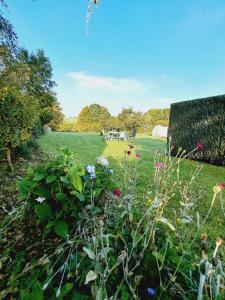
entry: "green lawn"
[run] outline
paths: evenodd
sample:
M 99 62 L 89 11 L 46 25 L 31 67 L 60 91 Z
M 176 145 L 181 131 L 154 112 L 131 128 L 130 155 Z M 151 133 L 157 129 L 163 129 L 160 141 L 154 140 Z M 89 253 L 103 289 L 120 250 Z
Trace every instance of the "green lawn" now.
M 58 132 L 54 132 L 45 135 L 38 139 L 41 148 L 45 153 L 52 154 L 57 153 L 57 149 L 61 147 L 66 147 L 77 153 L 78 157 L 84 164 L 94 162 L 96 157 L 101 156 L 108 158 L 112 166 L 118 175 L 124 155 L 124 150 L 128 148 L 128 142 L 114 141 L 105 142 L 101 136 L 94 134 L 62 133 Z M 154 173 L 154 158 L 156 151 L 157 151 L 163 154 L 166 149 L 166 141 L 159 139 L 154 139 L 148 136 L 143 136 L 139 135 L 132 143 L 142 155 L 142 161 L 140 187 L 146 185 L 149 177 Z M 220 167 L 207 164 L 202 164 L 203 168 L 196 182 L 196 189 L 201 190 L 204 196 L 198 206 L 204 217 L 210 205 L 213 194 L 212 190 L 214 185 L 225 180 L 225 167 Z M 219 201 L 217 201 L 214 208 L 208 224 L 208 231 L 210 231 L 213 236 L 220 235 L 224 235 L 225 218 L 221 210 Z M 200 163 L 188 160 L 185 160 L 182 164 L 182 175 L 185 180 L 189 180 L 192 172 Z

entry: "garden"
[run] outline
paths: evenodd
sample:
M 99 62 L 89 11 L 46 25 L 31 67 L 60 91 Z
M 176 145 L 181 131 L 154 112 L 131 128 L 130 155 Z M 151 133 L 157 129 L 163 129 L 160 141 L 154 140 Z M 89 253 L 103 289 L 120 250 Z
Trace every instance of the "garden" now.
M 4 220 L 1 225 L 1 297 L 17 299 L 193 299 L 203 299 L 211 294 L 214 299 L 224 299 L 223 276 L 224 231 L 223 182 L 225 171 L 223 167 L 204 164 L 188 160 L 186 153 L 176 158 L 169 154 L 165 156 L 166 142 L 161 139 L 156 140 L 140 134 L 133 143 L 113 141 L 104 141 L 101 136 L 92 134 L 60 133 L 45 134 L 37 140 L 40 148 L 36 154 L 36 163 L 27 161 L 26 174 L 18 177 L 16 183 L 19 192 L 11 185 L 11 193 L 16 194 L 14 201 L 10 200 L 4 207 Z M 20 161 L 13 172 L 21 172 Z M 195 153 L 203 151 L 200 146 L 196 145 Z M 1 199 L 6 200 L 5 191 L 1 191 Z
M 21 46 L 14 28 L 5 15 L 7 4 L 4 0 L 0 0 L 0 54 L 1 58 L 0 83 L 0 300 L 90 300 L 145 300 L 149 299 L 174 300 L 225 300 L 225 123 L 225 95 L 173 103 L 167 108 L 151 108 L 142 113 L 130 107 L 118 110 L 116 114 L 112 114 L 101 104 L 87 102 L 76 117 L 65 118 L 56 91 L 52 63 L 43 50 L 31 51 Z M 94 82 L 94 87 L 103 82 L 105 86 L 120 88 L 122 83 L 138 85 L 135 80 L 108 80 L 98 77 Z M 169 129 L 167 138 L 153 137 L 151 133 L 156 124 Z M 88 1 L 88 22 L 94 8 L 100 1 Z M 87 79 L 93 83 L 90 75 L 77 73 L 72 75 Z M 107 138 L 107 132 L 116 134 L 116 138 Z M 118 138 L 122 132 L 127 138 Z

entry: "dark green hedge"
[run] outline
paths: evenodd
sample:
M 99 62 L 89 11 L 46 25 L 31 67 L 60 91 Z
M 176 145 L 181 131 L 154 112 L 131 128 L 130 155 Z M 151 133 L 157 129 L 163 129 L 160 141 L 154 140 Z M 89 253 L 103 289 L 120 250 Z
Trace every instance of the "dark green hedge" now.
M 172 104 L 171 107 L 168 134 L 168 143 L 171 136 L 171 144 L 174 148 L 172 150 L 172 155 L 176 155 L 178 151 L 179 147 L 181 147 L 189 152 L 196 148 L 198 143 L 203 143 L 203 151 L 195 151 L 191 156 L 192 159 L 200 160 L 214 164 L 225 165 L 225 95 L 220 96 L 217 96 L 176 103 Z

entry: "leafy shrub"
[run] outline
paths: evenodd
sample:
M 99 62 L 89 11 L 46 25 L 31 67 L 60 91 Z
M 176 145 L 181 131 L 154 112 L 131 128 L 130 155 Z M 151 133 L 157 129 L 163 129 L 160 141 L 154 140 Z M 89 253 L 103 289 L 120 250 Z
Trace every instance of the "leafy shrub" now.
M 168 137 L 171 138 L 172 154 L 175 155 L 179 152 L 180 147 L 184 149 L 188 152 L 192 151 L 197 145 L 199 143 L 203 145 L 203 151 L 192 156 L 193 159 L 201 160 L 215 164 L 225 165 L 225 138 L 224 140 L 225 132 L 225 97 L 224 95 L 218 96 L 177 103 L 171 104 L 170 118 L 169 122 Z
M 35 138 L 31 138 L 28 142 L 22 144 L 15 149 L 14 148 L 13 155 L 14 159 L 19 157 L 26 158 L 30 158 L 33 154 L 33 152 L 38 150 L 39 148 L 39 146 Z
M 88 166 L 86 169 L 79 164 L 74 154 L 67 150 L 62 150 L 61 155 L 55 158 L 55 159 L 40 166 L 35 169 L 28 169 L 27 176 L 23 179 L 19 180 L 18 184 L 19 192 L 20 192 L 19 199 L 23 201 L 24 200 L 29 199 L 29 206 L 35 213 L 40 223 L 44 224 L 44 236 L 53 230 L 58 236 L 65 238 L 70 230 L 72 230 L 78 219 L 78 213 L 82 210 L 84 206 L 98 198 L 105 192 L 106 188 L 109 189 L 114 186 L 111 180 L 111 174 L 107 167 L 97 162 L 95 166 Z

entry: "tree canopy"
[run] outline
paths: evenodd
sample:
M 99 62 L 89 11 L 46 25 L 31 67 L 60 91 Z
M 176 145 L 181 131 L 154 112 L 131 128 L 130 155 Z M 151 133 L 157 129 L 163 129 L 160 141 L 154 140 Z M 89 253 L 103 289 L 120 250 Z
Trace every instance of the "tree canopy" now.
M 92 104 L 89 106 L 85 106 L 80 113 L 77 120 L 77 129 L 80 131 L 98 131 L 103 128 L 102 127 L 104 123 L 104 121 L 108 119 L 111 115 L 105 107 L 98 104 Z

